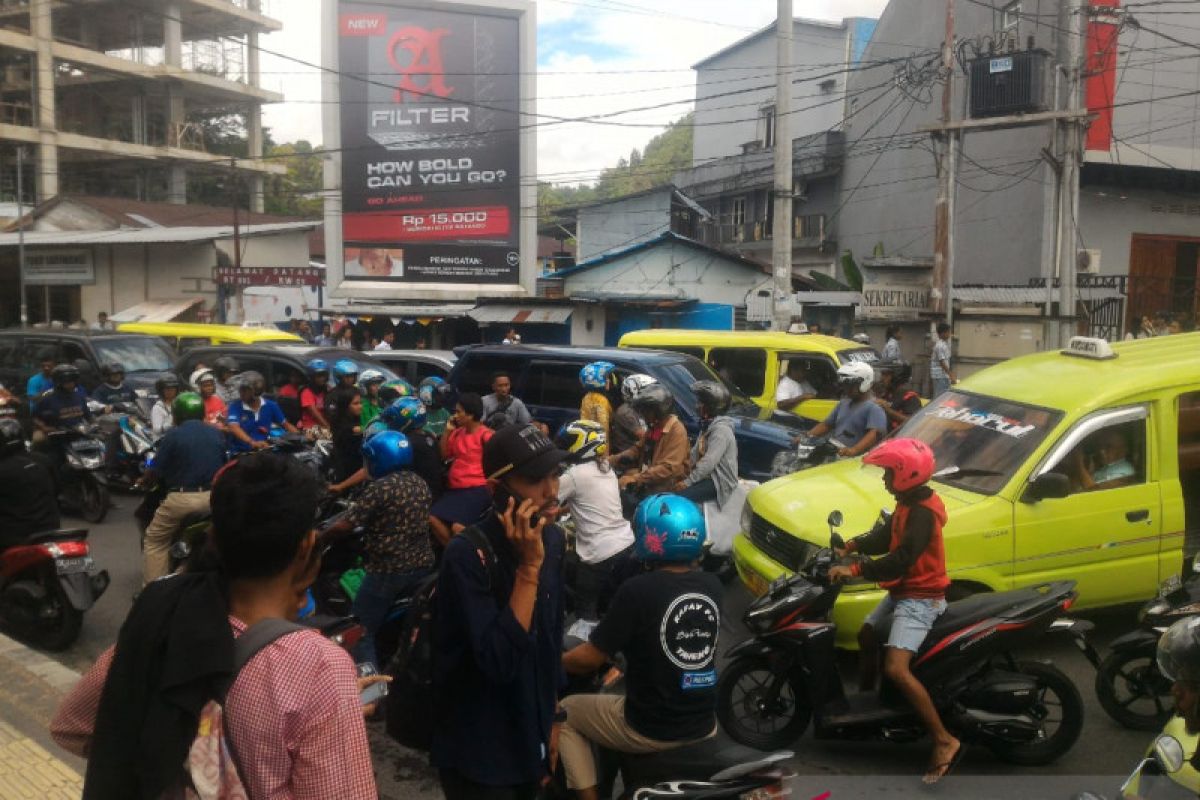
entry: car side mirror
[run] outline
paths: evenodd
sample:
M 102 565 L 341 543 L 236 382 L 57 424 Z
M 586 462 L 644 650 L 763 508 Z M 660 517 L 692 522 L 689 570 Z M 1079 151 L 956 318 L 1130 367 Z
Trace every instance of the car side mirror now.
M 1047 499 L 1060 499 L 1068 497 L 1070 493 L 1070 482 L 1067 475 L 1057 472 L 1045 472 L 1029 484 L 1021 498 L 1023 502 L 1032 503 Z

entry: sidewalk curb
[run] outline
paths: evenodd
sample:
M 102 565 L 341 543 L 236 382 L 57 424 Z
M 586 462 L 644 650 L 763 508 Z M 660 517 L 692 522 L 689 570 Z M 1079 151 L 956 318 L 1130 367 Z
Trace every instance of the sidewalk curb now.
M 81 678 L 81 674 L 44 654 L 0 633 L 0 658 L 5 658 L 14 662 L 43 681 L 60 694 L 64 694 L 72 689 Z

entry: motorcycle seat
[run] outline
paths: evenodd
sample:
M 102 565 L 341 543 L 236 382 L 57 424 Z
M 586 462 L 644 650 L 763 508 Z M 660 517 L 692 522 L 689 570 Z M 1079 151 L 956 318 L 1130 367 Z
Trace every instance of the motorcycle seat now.
M 980 593 L 949 604 L 946 611 L 936 620 L 922 647 L 922 651 L 961 629 L 993 617 L 1003 617 L 1015 611 L 1045 602 L 1065 599 L 1067 593 L 1063 585 L 1057 583 L 1032 586 L 1004 592 L 990 593 Z
M 764 752 L 740 745 L 730 739 L 721 731 L 715 736 L 690 744 L 658 753 L 622 755 L 623 768 L 633 780 L 634 785 L 647 785 L 664 780 L 680 779 L 707 780 L 718 773 L 738 765 L 760 762 L 767 756 Z
M 61 529 L 63 530 L 46 531 L 33 534 L 28 537 L 26 541 L 27 544 L 41 544 L 59 542 L 86 540 L 88 535 L 88 529 Z

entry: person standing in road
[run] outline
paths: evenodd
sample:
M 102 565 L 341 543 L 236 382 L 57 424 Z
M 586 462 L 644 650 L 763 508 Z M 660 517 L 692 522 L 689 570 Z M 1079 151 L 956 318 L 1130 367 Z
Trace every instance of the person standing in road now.
M 91 326 L 92 331 L 105 332 L 112 332 L 116 330 L 115 324 L 110 320 L 106 311 L 99 311 L 97 317 L 97 322 Z
M 436 591 L 433 628 L 434 724 L 431 758 L 447 800 L 533 800 L 556 760 L 556 736 L 561 719 L 557 706 L 564 615 L 562 578 L 565 536 L 553 521 L 558 511 L 558 467 L 566 457 L 535 425 L 513 426 L 496 433 L 484 446 L 483 467 L 492 495 L 491 509 L 477 525 L 477 534 L 455 536 L 446 548 Z
M 49 467 L 41 461 L 31 457 L 26 452 L 21 424 L 12 418 L 0 418 L 0 551 L 23 544 L 29 535 L 59 529 L 60 520 L 54 476 Z
M 335 338 L 335 346 L 339 349 L 354 349 L 354 342 L 353 344 L 354 333 L 353 326 L 346 322 L 338 331 Z
M 949 323 L 943 322 L 937 325 L 937 339 L 933 346 L 930 363 L 931 393 L 931 398 L 935 398 L 949 390 L 951 385 L 958 383 L 951 366 L 951 349 L 952 327 Z
M 885 335 L 886 339 L 885 345 L 882 353 L 881 360 L 886 363 L 897 363 L 903 360 L 900 341 L 902 337 L 902 331 L 899 325 L 893 325 L 887 327 Z
M 166 493 L 146 531 L 143 552 L 143 585 L 168 574 L 170 561 L 169 551 L 175 535 L 185 517 L 194 513 L 203 513 L 209 510 L 210 491 L 214 477 L 226 461 L 225 439 L 221 432 L 204 422 L 204 405 L 199 395 L 189 392 L 178 395 L 172 405 L 174 424 L 158 445 L 154 466 L 142 481 L 148 485 L 158 484 L 165 487 Z
M 376 351 L 391 351 L 393 347 L 395 336 L 393 331 L 389 330 L 384 333 L 380 341 L 372 348 Z
M 482 397 L 483 412 L 482 421 L 494 429 L 509 425 L 523 426 L 532 423 L 532 417 L 524 403 L 512 395 L 512 384 L 510 376 L 505 372 L 495 372 L 492 378 L 492 393 Z M 504 415 L 503 423 L 495 419 L 499 413 Z
M 320 332 L 313 343 L 317 346 L 326 347 L 333 347 L 335 343 L 331 333 L 331 327 L 329 322 L 322 322 L 320 325 Z

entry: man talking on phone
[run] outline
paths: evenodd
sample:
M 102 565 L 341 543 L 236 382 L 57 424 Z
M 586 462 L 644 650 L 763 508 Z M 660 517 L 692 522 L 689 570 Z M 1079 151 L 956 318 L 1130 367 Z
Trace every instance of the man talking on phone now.
M 479 523 L 453 537 L 445 550 L 436 595 L 433 655 L 435 722 L 430 760 L 440 771 L 440 783 L 447 800 L 521 800 L 534 798 L 556 759 L 556 738 L 560 723 L 557 699 L 563 631 L 562 573 L 565 538 L 556 524 L 559 464 L 567 457 L 537 427 L 514 425 L 497 432 L 484 446 L 482 463 L 494 503 Z

